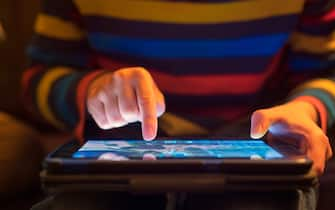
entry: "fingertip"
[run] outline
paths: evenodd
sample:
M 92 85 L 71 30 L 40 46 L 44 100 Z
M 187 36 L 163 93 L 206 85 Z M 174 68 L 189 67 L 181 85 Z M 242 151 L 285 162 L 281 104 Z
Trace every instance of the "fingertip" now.
M 257 122 L 256 124 L 254 121 L 254 125 L 252 122 L 250 133 L 250 137 L 254 139 L 258 139 L 263 137 L 266 133 L 267 132 L 267 128 L 263 128 L 265 127 L 260 123 L 262 122 Z
M 142 131 L 143 139 L 147 141 L 150 141 L 156 138 L 157 132 L 157 127 L 158 127 L 157 123 L 157 118 L 153 118 L 155 119 L 148 119 L 148 120 L 143 122 L 142 125 Z
M 250 137 L 254 139 L 258 139 L 263 137 L 266 133 L 268 129 L 267 120 L 266 115 L 265 117 L 264 111 L 258 110 L 259 111 L 255 111 L 252 115 L 251 120 Z
M 254 139 L 259 139 L 263 137 L 265 135 L 262 133 L 255 133 L 251 132 L 250 137 Z
M 146 141 L 150 141 L 154 140 L 155 136 L 148 134 L 144 134 L 143 132 L 143 139 Z

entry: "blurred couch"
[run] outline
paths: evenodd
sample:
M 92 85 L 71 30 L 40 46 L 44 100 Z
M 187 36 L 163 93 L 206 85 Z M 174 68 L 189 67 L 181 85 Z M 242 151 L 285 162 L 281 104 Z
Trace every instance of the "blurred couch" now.
M 0 20 L 6 33 L 6 42 L 0 42 L 0 121 L 0 198 L 0 209 L 29 209 L 30 206 L 39 199 L 40 186 L 39 179 L 40 164 L 44 154 L 39 142 L 39 133 L 34 127 L 30 125 L 28 118 L 25 114 L 20 98 L 20 78 L 26 62 L 25 58 L 24 49 L 31 36 L 34 17 L 39 8 L 39 1 L 19 0 L 0 0 Z
M 32 31 L 32 24 L 36 14 L 39 9 L 39 0 L 0 0 L 0 19 L 7 34 L 7 38 L 6 42 L 0 43 L 0 96 L 1 100 L 0 107 L 1 112 L 2 110 L 20 117 L 24 117 L 23 107 L 20 102 L 19 93 L 21 74 L 26 63 L 25 52 L 24 48 L 29 41 Z

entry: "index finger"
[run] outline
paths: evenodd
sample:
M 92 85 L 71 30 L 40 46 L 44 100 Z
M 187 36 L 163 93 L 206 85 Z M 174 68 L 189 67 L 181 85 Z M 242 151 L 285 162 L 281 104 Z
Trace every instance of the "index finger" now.
M 142 134 L 144 139 L 147 140 L 152 140 L 156 137 L 158 124 L 156 106 L 154 95 L 154 91 L 151 84 L 151 77 L 142 76 L 138 79 L 137 84 L 135 90 L 136 90 L 137 102 L 139 108 L 142 126 Z

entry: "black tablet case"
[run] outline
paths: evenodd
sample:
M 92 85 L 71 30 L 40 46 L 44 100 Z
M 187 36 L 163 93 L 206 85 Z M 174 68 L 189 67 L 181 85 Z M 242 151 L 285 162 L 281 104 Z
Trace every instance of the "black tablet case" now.
M 97 172 L 91 173 L 70 173 L 63 172 L 54 167 L 50 167 L 52 162 L 57 163 L 57 159 L 51 158 L 60 150 L 56 150 L 54 153 L 50 154 L 44 163 L 44 169 L 41 174 L 42 183 L 45 190 L 51 193 L 70 191 L 123 191 L 143 193 L 170 192 L 209 192 L 240 191 L 270 191 L 279 190 L 306 189 L 318 185 L 318 180 L 316 175 L 312 170 L 303 174 L 293 174 L 273 173 L 261 174 L 228 172 L 223 173 L 218 172 L 186 173 L 179 172 L 137 173 L 101 173 Z M 61 164 L 53 164 L 57 166 Z

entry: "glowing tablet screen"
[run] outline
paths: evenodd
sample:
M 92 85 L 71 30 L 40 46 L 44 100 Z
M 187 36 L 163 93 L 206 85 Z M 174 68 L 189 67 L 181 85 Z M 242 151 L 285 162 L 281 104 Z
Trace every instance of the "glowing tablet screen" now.
M 156 140 L 152 141 L 136 140 L 88 140 L 80 149 L 73 154 L 73 158 L 107 159 L 120 160 L 143 159 L 146 157 L 157 159 L 220 159 L 224 158 L 249 159 L 272 159 L 283 158 L 283 155 L 262 141 L 260 140 Z

